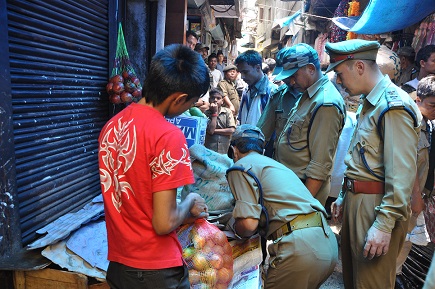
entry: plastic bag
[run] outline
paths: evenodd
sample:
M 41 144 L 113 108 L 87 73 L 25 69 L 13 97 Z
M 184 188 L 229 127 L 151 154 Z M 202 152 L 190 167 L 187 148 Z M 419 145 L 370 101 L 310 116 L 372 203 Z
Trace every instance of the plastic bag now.
M 121 23 L 119 23 L 118 33 L 117 46 L 114 64 L 109 82 L 106 86 L 106 90 L 108 93 L 110 102 L 114 104 L 137 102 L 142 97 L 142 86 L 131 63 L 126 46 Z
M 195 223 L 181 227 L 178 232 L 178 238 L 183 249 L 183 257 L 189 270 L 189 279 L 192 289 L 206 288 L 213 289 L 226 289 L 231 281 L 233 276 L 233 265 L 232 248 L 227 239 L 226 235 L 215 226 L 203 219 L 198 219 Z

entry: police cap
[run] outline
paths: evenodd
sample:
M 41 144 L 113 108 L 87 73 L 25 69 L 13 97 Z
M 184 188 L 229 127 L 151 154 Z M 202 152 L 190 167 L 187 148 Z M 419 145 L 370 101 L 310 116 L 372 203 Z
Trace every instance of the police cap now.
M 330 64 L 327 69 L 325 73 L 330 71 L 343 62 L 347 60 L 371 60 L 376 61 L 378 49 L 379 49 L 380 45 L 377 41 L 370 41 L 358 39 L 353 39 L 335 43 L 328 43 L 324 46 L 326 51 L 330 57 Z
M 223 72 L 226 72 L 232 70 L 237 70 L 237 66 L 234 65 L 234 64 L 231 64 L 227 65 L 225 68 L 224 66 Z
M 264 142 L 265 140 L 264 134 L 262 132 L 259 128 L 253 125 L 249 124 L 244 124 L 237 126 L 237 127 L 231 138 L 231 142 L 235 142 L 240 139 L 243 138 L 255 138 L 260 140 Z
M 300 43 L 290 47 L 283 48 L 281 54 L 279 52 L 280 66 L 277 63 L 277 67 L 282 67 L 282 69 L 279 74 L 276 75 L 275 80 L 282 80 L 287 78 L 291 76 L 300 68 L 311 63 L 314 64 L 319 62 L 318 53 L 309 45 L 304 43 Z

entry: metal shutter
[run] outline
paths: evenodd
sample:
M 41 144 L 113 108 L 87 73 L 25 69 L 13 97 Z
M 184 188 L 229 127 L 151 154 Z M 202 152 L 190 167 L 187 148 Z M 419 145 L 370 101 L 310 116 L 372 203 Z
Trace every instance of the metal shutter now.
M 109 0 L 94 0 L 80 1 L 72 0 L 26 1 L 11 0 L 7 2 L 13 117 L 15 147 L 17 188 L 19 203 L 20 221 L 23 246 L 29 243 L 36 238 L 35 231 L 66 213 L 77 210 L 100 193 L 98 166 L 98 138 L 100 130 L 109 117 L 107 96 L 104 92 L 109 72 L 109 22 L 108 18 Z

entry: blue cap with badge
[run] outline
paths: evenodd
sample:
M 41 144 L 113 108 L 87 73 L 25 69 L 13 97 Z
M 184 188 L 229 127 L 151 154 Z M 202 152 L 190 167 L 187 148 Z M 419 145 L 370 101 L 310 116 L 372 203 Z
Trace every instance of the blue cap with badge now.
M 319 62 L 318 53 L 309 45 L 304 43 L 300 43 L 293 46 L 284 48 L 279 52 L 280 54 L 282 71 L 276 75 L 275 80 L 282 80 L 287 78 L 291 76 L 300 68 L 310 63 L 314 64 Z

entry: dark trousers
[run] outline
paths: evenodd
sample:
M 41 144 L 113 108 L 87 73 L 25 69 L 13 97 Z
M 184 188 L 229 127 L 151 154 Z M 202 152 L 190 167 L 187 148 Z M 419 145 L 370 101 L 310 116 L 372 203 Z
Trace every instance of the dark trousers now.
M 108 267 L 106 279 L 109 286 L 113 289 L 190 289 L 190 284 L 188 278 L 188 270 L 186 266 L 175 267 L 171 268 L 154 270 L 147 270 L 134 268 L 115 262 L 110 262 Z

